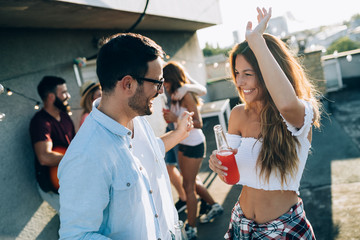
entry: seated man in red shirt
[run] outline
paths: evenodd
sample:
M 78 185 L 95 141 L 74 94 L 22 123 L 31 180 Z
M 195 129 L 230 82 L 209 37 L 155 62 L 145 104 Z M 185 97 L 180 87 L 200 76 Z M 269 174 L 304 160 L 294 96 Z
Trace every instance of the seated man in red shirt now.
M 69 107 L 67 102 L 71 95 L 68 93 L 65 80 L 61 78 L 53 76 L 45 76 L 38 85 L 38 92 L 43 102 L 43 108 L 35 114 L 30 123 L 30 134 L 35 156 L 35 163 L 36 177 L 38 184 L 38 189 L 41 196 L 47 202 L 58 212 L 59 210 L 59 196 L 57 190 L 57 167 L 66 149 L 75 135 L 75 129 L 72 121 L 68 114 Z

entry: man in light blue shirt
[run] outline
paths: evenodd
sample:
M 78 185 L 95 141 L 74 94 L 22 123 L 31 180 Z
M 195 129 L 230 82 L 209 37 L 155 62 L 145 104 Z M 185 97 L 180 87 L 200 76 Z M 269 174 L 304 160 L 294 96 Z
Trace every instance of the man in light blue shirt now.
M 163 92 L 162 65 L 163 50 L 154 41 L 141 35 L 128 33 L 110 37 L 102 47 L 99 52 L 97 60 L 97 74 L 103 91 L 101 99 L 96 100 L 92 111 L 71 143 L 59 166 L 58 174 L 60 185 L 60 239 L 174 239 L 175 227 L 178 217 L 174 208 L 169 181 L 164 161 L 165 152 L 187 137 L 193 127 L 191 113 L 185 113 L 180 119 L 178 128 L 160 138 L 156 138 L 149 124 L 143 116 L 151 114 L 153 100 L 158 94 Z

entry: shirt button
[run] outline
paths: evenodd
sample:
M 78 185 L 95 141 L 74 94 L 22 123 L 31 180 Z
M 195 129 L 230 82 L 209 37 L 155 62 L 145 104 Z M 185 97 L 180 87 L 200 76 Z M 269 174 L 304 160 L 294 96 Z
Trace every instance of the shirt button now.
M 131 134 L 131 132 L 129 132 L 126 134 L 130 136 Z
M 131 187 L 129 186 L 132 184 L 128 183 L 126 185 L 127 187 Z
M 130 144 L 129 146 L 130 150 L 132 148 L 132 144 Z
M 152 194 L 154 192 L 151 190 L 149 190 L 149 193 Z
M 155 217 L 158 218 L 159 217 L 158 214 L 155 214 Z
M 140 167 L 140 169 L 139 167 L 140 171 L 144 168 Z
M 161 238 L 158 238 L 158 240 L 161 240 Z

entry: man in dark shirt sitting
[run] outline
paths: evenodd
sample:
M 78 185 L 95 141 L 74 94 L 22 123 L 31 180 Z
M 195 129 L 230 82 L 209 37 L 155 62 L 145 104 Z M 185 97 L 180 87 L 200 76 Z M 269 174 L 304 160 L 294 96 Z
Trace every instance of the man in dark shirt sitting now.
M 57 172 L 57 167 L 64 154 L 66 149 L 75 135 L 75 129 L 72 121 L 68 114 L 69 107 L 67 102 L 70 97 L 67 88 L 65 80 L 59 77 L 51 76 L 45 76 L 39 84 L 37 90 L 43 102 L 43 108 L 35 114 L 30 123 L 30 134 L 35 156 L 35 160 L 36 178 L 38 182 L 38 189 L 41 196 L 47 202 L 58 212 L 59 210 L 59 202 Z

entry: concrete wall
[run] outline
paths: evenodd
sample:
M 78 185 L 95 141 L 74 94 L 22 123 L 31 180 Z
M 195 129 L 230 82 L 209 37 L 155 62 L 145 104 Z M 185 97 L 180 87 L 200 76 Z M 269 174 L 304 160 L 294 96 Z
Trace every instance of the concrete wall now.
M 315 51 L 311 52 L 305 53 L 303 60 L 303 64 L 308 75 L 308 76 L 313 83 L 322 94 L 326 94 L 326 84 L 324 75 L 324 71 L 321 60 L 322 52 L 320 51 Z
M 164 37 L 162 33 L 157 33 L 143 32 L 144 35 L 149 36 L 162 46 L 166 54 L 165 61 L 176 61 L 182 64 L 185 69 L 194 80 L 203 85 L 207 84 L 206 83 L 206 70 L 204 62 L 204 58 L 198 40 L 197 35 L 193 33 L 185 32 L 176 32 L 168 33 L 168 36 Z M 162 109 L 167 98 L 163 95 L 155 99 L 154 104 L 154 113 L 150 116 L 148 116 L 148 120 L 153 128 L 156 135 L 159 136 L 165 133 L 166 127 L 166 123 L 163 118 L 162 113 Z
M 163 16 L 172 18 L 176 18 L 184 20 L 217 24 L 221 22 L 220 10 L 218 0 L 213 1 L 205 0 L 197 0 L 195 8 L 193 0 L 153 0 L 149 2 L 148 7 L 146 12 L 149 15 Z M 80 4 L 88 6 L 92 6 L 96 7 L 114 9 L 122 11 L 134 12 L 141 13 L 143 12 L 146 1 L 144 0 L 137 1 L 129 0 L 116 1 L 112 0 L 104 0 L 100 1 L 96 0 L 56 0 L 62 2 L 66 2 Z
M 208 92 L 207 94 L 210 100 L 210 101 L 214 101 L 229 98 L 237 98 L 239 97 L 238 92 L 232 78 L 225 78 L 220 80 L 207 83 L 207 88 Z
M 333 88 L 329 90 L 335 91 L 344 87 L 355 87 L 360 85 L 359 78 L 360 80 L 360 70 L 359 66 L 360 60 L 360 49 L 356 49 L 351 51 L 341 52 L 336 55 L 326 55 L 321 58 L 324 68 L 325 80 L 326 78 L 328 88 Z
M 33 163 L 34 159 L 28 130 L 30 120 L 36 111 L 34 107 L 35 103 L 16 94 L 8 97 L 5 93 L 0 95 L 0 112 L 5 113 L 6 117 L 0 124 L 0 217 L 0 239 L 53 239 L 58 239 L 57 231 L 59 226 L 59 218 L 48 205 L 44 204 L 37 191 Z M 0 29 L 0 50 L 1 54 L 0 61 L 0 83 L 6 87 L 32 98 L 40 100 L 36 91 L 37 85 L 44 75 L 55 75 L 60 76 L 67 80 L 67 86 L 72 97 L 70 103 L 73 109 L 72 118 L 77 126 L 80 113 L 79 104 L 79 88 L 76 82 L 72 64 L 74 57 L 90 57 L 98 52 L 93 40 L 111 33 L 102 31 L 27 29 Z M 161 45 L 170 56 L 197 61 L 203 61 L 200 47 L 197 41 L 196 32 L 148 32 L 144 34 L 152 38 Z M 205 70 L 188 60 L 185 66 L 193 77 L 205 84 Z
M 207 75 L 207 82 L 226 78 L 231 77 L 230 64 L 228 58 L 225 54 L 220 54 L 212 56 L 206 57 L 205 58 L 206 69 Z

